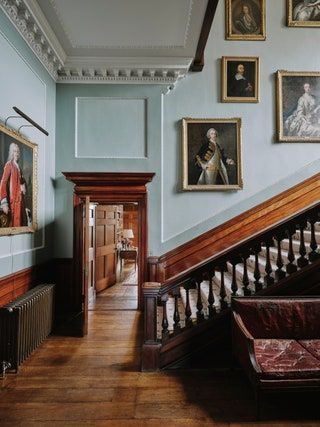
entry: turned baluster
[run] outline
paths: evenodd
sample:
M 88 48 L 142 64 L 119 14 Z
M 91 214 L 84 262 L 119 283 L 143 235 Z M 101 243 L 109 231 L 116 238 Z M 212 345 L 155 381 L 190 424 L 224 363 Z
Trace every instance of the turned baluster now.
M 260 281 L 261 276 L 259 264 L 259 257 L 258 257 L 261 250 L 261 245 L 256 245 L 253 249 L 255 260 L 254 275 L 255 281 L 254 279 L 255 288 L 255 292 L 257 292 L 261 290 L 262 288 L 262 284 Z
M 267 287 L 273 284 L 274 282 L 274 278 L 271 276 L 272 272 L 272 267 L 270 257 L 270 247 L 274 246 L 273 245 L 273 240 L 271 239 L 267 240 L 266 240 L 265 244 L 266 248 L 266 260 L 265 271 L 266 275 L 264 277 L 264 282 Z
M 188 326 L 192 326 L 193 323 L 191 317 L 192 313 L 190 303 L 190 297 L 189 293 L 190 289 L 189 284 L 185 284 L 184 287 L 184 288 L 186 292 L 186 297 L 185 316 L 185 325 Z
M 179 306 L 180 288 L 177 288 L 173 290 L 174 302 L 174 313 L 173 317 L 174 323 L 174 331 L 176 332 L 181 329 L 180 321 Z
M 275 272 L 275 277 L 276 281 L 279 281 L 285 277 L 286 275 L 285 271 L 281 268 L 284 266 L 282 255 L 281 244 L 282 239 L 283 241 L 283 236 L 282 234 L 275 237 L 277 242 L 277 259 L 276 264 L 278 268 L 277 269 Z
M 315 232 L 315 220 L 313 217 L 310 221 L 311 229 L 311 236 L 310 245 L 311 251 L 309 254 L 309 260 L 312 262 L 319 258 L 320 254 L 316 251 L 318 246 L 316 241 Z
M 220 306 L 221 310 L 222 310 L 228 307 L 228 305 L 226 299 L 226 293 L 224 277 L 224 273 L 226 269 L 226 266 L 224 262 L 220 267 L 220 276 L 221 274 L 220 281 L 220 295 L 219 293 L 220 299 Z
M 308 265 L 308 260 L 305 256 L 307 252 L 306 251 L 305 241 L 304 236 L 304 230 L 307 224 L 305 223 L 307 222 L 301 222 L 299 225 L 300 236 L 300 240 L 299 251 L 300 256 L 297 260 L 297 265 L 301 268 L 306 267 L 304 266 Z
M 297 271 L 297 267 L 294 263 L 295 259 L 295 255 L 293 250 L 293 246 L 292 237 L 295 232 L 295 228 L 292 228 L 292 226 L 286 230 L 286 234 L 289 240 L 289 246 L 287 258 L 289 262 L 286 266 L 286 270 L 287 274 L 291 274 Z
M 236 273 L 236 265 L 241 262 L 241 259 L 238 257 L 236 257 L 231 260 L 232 268 L 232 281 L 231 285 L 232 295 L 234 296 L 237 294 L 238 288 Z
M 250 283 L 248 275 L 247 264 L 247 260 L 250 254 L 246 253 L 242 255 L 243 265 L 243 276 L 242 280 L 243 286 L 243 292 L 244 296 L 248 296 L 252 294 L 251 293 L 248 287 Z
M 197 289 L 197 302 L 196 306 L 197 310 L 196 317 L 197 315 L 197 320 L 198 322 L 204 319 L 203 307 L 201 291 L 202 275 L 198 275 L 196 279 Z
M 208 280 L 209 284 L 208 303 L 208 312 L 209 318 L 213 318 L 216 313 L 216 309 L 214 305 L 215 299 L 214 300 L 213 286 L 213 282 L 215 274 L 215 268 L 213 264 L 209 265 L 205 276 L 206 280 Z
M 167 338 L 169 334 L 168 327 L 169 326 L 167 314 L 167 308 L 168 294 L 165 294 L 161 296 L 161 301 L 163 310 L 162 329 L 162 339 L 163 339 Z

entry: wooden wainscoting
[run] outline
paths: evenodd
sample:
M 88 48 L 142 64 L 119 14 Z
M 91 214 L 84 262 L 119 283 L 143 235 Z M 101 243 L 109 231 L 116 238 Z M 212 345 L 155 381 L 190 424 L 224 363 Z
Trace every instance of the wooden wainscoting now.
M 285 220 L 316 203 L 319 203 L 320 185 L 320 174 L 316 174 L 310 178 L 243 213 L 165 254 L 159 257 L 153 257 L 149 258 L 148 272 L 148 281 L 166 284 L 176 279 L 181 275 L 209 260 L 212 257 L 220 254 L 247 239 Z
M 21 270 L 17 272 L 6 276 L 0 279 L 0 306 L 2 306 L 22 295 L 30 289 L 41 282 L 47 282 L 52 281 L 52 269 L 53 265 L 52 260 L 44 263 L 33 266 L 26 269 Z

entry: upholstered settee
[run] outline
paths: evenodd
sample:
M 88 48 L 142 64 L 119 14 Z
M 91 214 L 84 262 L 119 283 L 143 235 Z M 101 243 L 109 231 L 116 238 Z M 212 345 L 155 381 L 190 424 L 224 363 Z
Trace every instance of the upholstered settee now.
M 233 297 L 232 302 L 232 341 L 234 357 L 240 364 L 248 376 L 255 390 L 257 416 L 260 417 L 260 400 L 261 392 L 276 390 L 311 390 L 320 391 L 320 297 Z

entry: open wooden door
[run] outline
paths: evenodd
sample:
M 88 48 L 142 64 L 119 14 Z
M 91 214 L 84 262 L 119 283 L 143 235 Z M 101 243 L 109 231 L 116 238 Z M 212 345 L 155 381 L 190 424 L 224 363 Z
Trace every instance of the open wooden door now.
M 94 302 L 96 297 L 95 280 L 95 216 L 96 204 L 90 203 L 89 208 L 89 235 L 88 239 L 89 245 L 89 265 L 88 288 L 88 300 L 89 308 Z
M 119 238 L 118 237 L 118 211 L 121 206 L 113 205 L 98 205 L 96 208 L 96 254 L 95 262 L 96 266 L 96 289 L 97 293 L 116 283 L 117 263 L 117 246 Z
M 83 314 L 82 327 L 82 336 L 88 335 L 88 314 L 89 292 L 89 282 L 90 260 L 90 205 L 90 197 L 87 196 L 83 205 L 83 215 L 84 213 L 83 222 L 83 237 L 84 235 L 83 244 L 83 261 L 84 265 L 83 272 L 83 290 L 82 288 L 83 295 L 82 302 L 83 300 L 82 309 Z
M 74 268 L 74 283 L 79 287 L 80 295 L 78 292 L 73 295 L 73 314 L 70 318 L 68 325 L 71 335 L 80 336 L 86 335 L 88 331 L 88 294 L 89 272 L 89 262 L 90 258 L 89 251 L 90 245 L 89 240 L 90 234 L 89 230 L 90 224 L 90 202 L 90 197 L 80 198 L 75 195 L 74 198 L 74 253 L 77 254 L 74 258 L 73 266 Z

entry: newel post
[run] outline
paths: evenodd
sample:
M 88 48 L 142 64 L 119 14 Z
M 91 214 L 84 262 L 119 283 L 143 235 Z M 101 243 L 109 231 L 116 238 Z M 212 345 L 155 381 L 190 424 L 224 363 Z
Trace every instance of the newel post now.
M 142 289 L 143 293 L 144 307 L 144 339 L 142 349 L 142 371 L 153 371 L 159 369 L 159 357 L 161 344 L 157 338 L 157 305 L 161 284 L 156 282 L 145 282 Z

